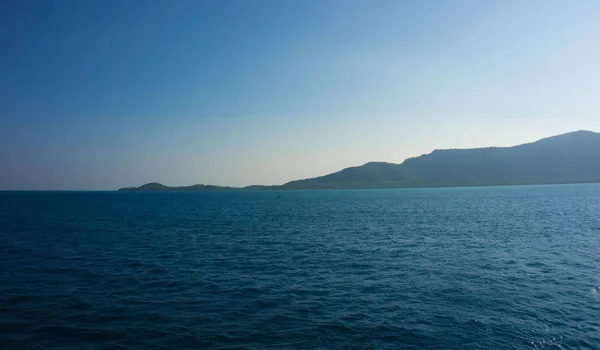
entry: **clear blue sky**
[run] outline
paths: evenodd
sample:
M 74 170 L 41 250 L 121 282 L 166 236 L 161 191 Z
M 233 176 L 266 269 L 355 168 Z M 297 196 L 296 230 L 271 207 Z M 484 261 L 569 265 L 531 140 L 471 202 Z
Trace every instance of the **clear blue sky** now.
M 515 145 L 547 136 L 581 129 L 600 131 L 600 0 L 532 0 L 464 1 L 460 0 L 380 1 L 275 0 L 171 1 L 7 0 L 0 2 L 0 189 L 113 189 L 156 181 L 169 185 L 209 184 L 224 185 L 277 184 L 300 178 L 316 176 L 371 161 L 396 162 L 441 148 Z

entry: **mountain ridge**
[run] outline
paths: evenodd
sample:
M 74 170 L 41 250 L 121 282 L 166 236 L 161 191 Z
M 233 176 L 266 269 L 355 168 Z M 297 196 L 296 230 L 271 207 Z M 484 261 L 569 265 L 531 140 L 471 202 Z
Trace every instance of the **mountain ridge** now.
M 506 147 L 486 147 L 466 149 L 435 149 L 431 152 L 420 156 L 408 158 L 401 163 L 375 162 L 368 162 L 362 165 L 345 168 L 339 171 L 317 177 L 294 180 L 281 185 L 268 186 L 256 185 L 241 187 L 229 187 L 198 184 L 190 186 L 171 187 L 155 182 L 136 187 L 122 188 L 118 191 L 199 191 L 222 190 L 278 190 L 380 188 L 487 186 L 496 185 L 520 185 L 566 183 L 600 182 L 600 133 L 584 130 L 581 130 L 544 138 L 532 142 Z

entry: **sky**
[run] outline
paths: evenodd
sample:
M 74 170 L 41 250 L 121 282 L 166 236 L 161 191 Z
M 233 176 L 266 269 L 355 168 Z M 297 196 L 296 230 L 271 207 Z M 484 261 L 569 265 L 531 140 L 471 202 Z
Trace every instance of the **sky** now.
M 168 185 L 212 184 L 221 185 L 281 184 L 288 181 L 322 175 L 371 161 L 396 162 L 438 149 L 514 145 L 576 130 L 600 131 L 600 1 L 594 0 L 414 0 L 259 0 L 179 1 L 87 0 L 5 0 L 0 3 L 0 190 L 109 190 L 156 181 Z

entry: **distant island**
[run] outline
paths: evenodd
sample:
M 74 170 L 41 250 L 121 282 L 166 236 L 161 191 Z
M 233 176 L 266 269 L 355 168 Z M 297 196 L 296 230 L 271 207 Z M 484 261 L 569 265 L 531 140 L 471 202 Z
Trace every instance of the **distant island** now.
M 408 159 L 400 164 L 380 162 L 370 162 L 360 166 L 347 168 L 334 173 L 318 177 L 293 181 L 277 186 L 250 186 L 238 188 L 207 185 L 198 185 L 178 187 L 171 187 L 156 183 L 145 184 L 139 187 L 122 188 L 118 191 L 203 191 L 278 190 L 402 188 L 515 185 L 579 183 L 600 182 L 600 133 L 588 131 L 578 131 L 542 139 L 535 142 L 509 147 L 492 147 L 472 149 L 458 149 L 436 150 L 428 154 Z

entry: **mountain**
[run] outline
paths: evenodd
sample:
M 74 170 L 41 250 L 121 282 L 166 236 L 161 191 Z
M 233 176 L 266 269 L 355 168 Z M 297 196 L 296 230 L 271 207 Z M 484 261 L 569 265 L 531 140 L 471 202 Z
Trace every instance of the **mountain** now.
M 434 187 L 534 184 L 595 182 L 600 182 L 600 134 L 587 131 L 579 131 L 547 138 L 531 143 L 510 147 L 493 147 L 474 149 L 462 149 L 434 150 L 432 153 L 408 159 L 401 164 L 379 163 L 368 163 L 362 166 L 349 168 L 329 175 L 286 183 L 282 187 L 288 189 L 407 187 Z
M 360 166 L 347 168 L 334 173 L 314 178 L 292 181 L 280 186 L 252 186 L 237 189 L 279 189 L 283 190 L 306 189 L 379 188 L 414 187 L 443 187 L 567 183 L 600 182 L 600 133 L 585 131 L 578 131 L 539 140 L 534 142 L 511 147 L 492 147 L 472 149 L 458 149 L 436 150 L 428 154 L 408 159 L 400 164 L 380 162 L 370 162 Z M 185 187 L 168 187 L 155 183 L 150 183 L 137 188 L 121 189 L 138 191 L 175 190 L 232 190 L 237 188 L 200 185 Z

